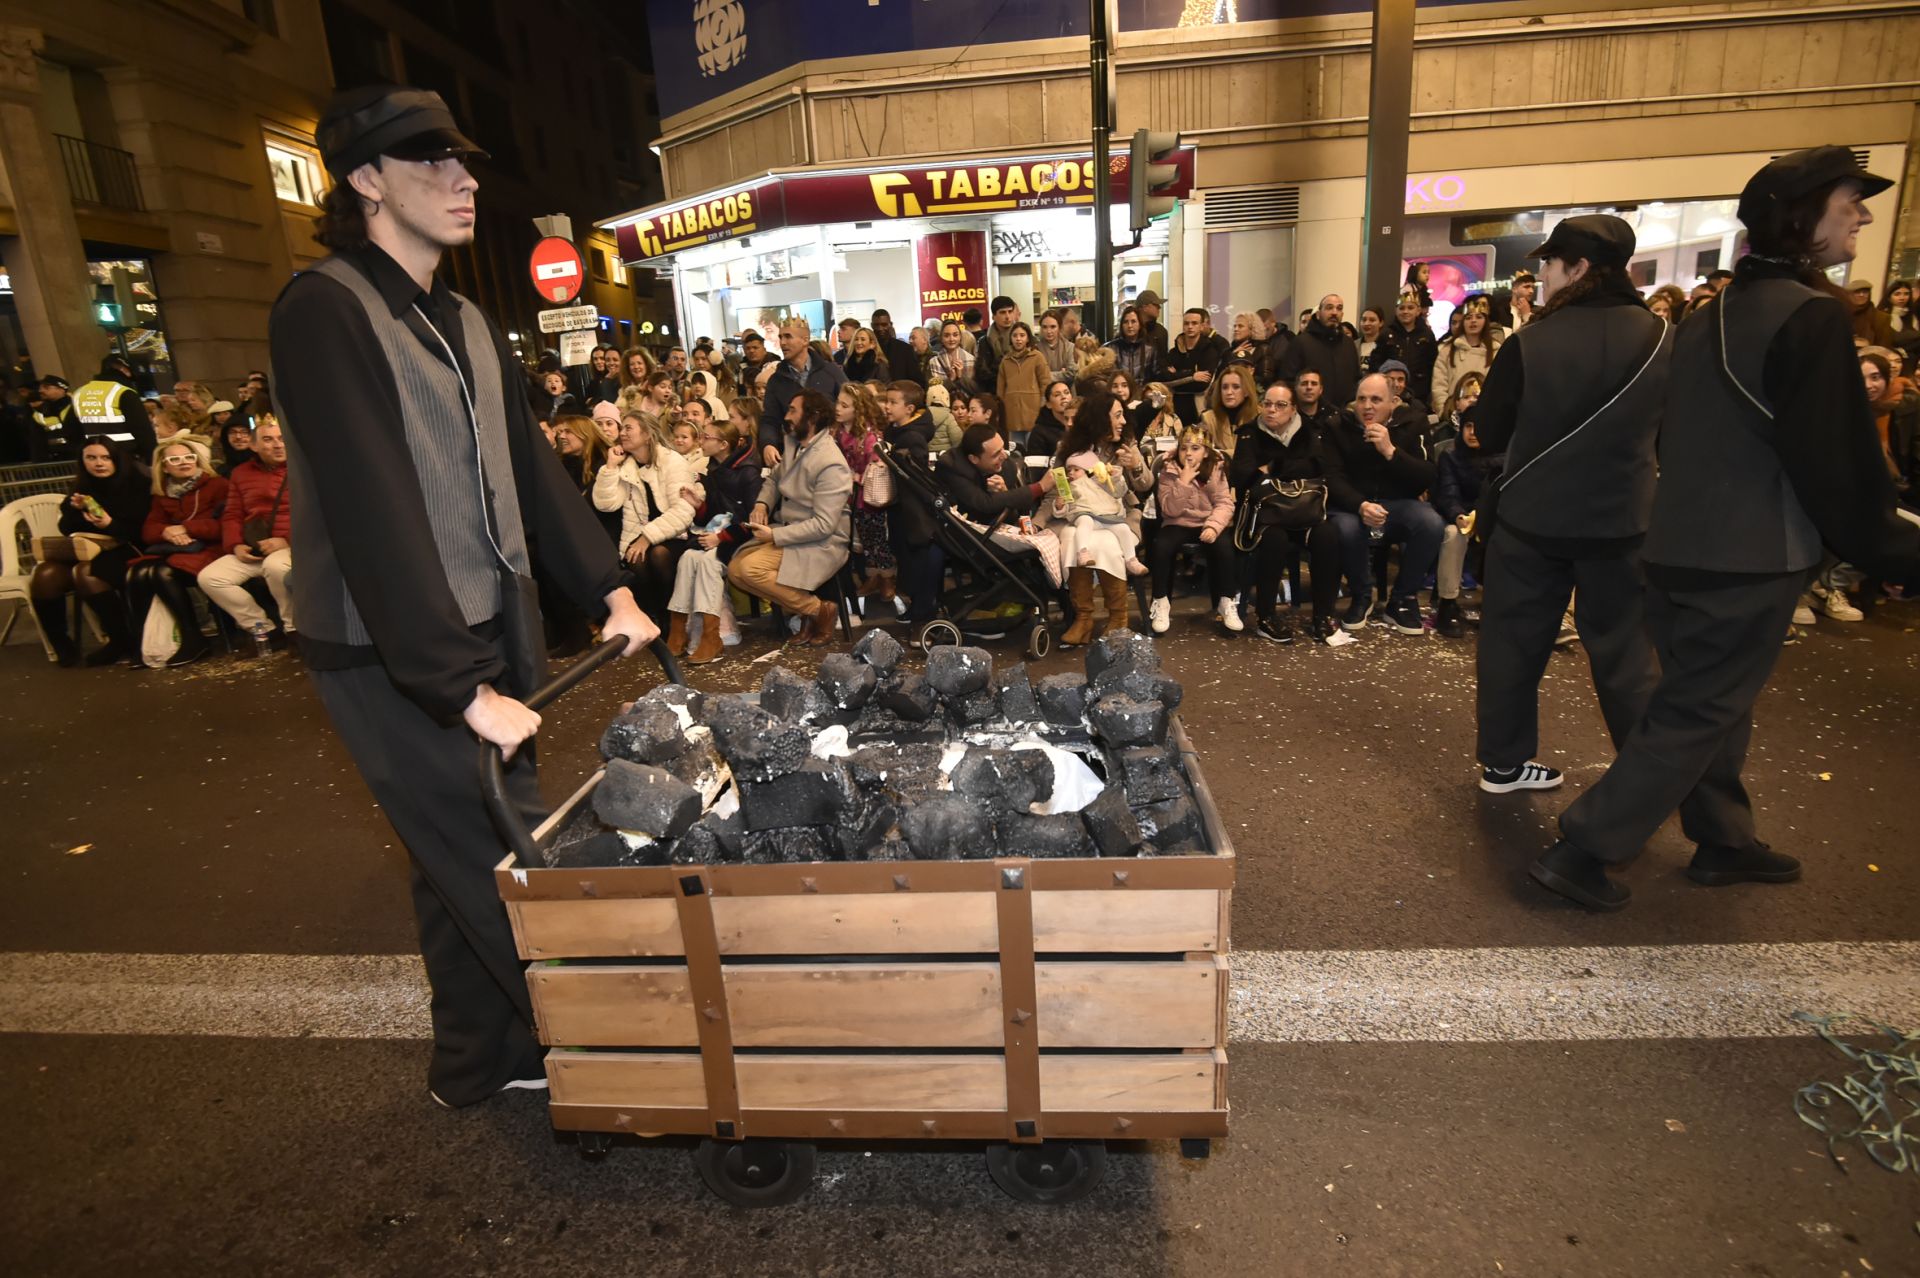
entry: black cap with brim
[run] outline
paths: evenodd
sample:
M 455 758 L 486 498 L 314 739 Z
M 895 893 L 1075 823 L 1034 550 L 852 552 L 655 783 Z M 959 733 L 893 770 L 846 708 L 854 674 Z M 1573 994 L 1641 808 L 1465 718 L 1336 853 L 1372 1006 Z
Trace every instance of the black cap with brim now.
M 427 90 L 395 86 L 368 86 L 337 93 L 315 132 L 325 167 L 336 180 L 382 155 L 411 161 L 450 157 L 487 158 L 487 153 L 462 133 L 440 95 Z
M 1557 259 L 1564 262 L 1586 260 L 1597 266 L 1625 267 L 1632 257 L 1637 243 L 1633 228 L 1621 218 L 1608 214 L 1583 214 L 1560 220 L 1544 244 L 1527 255 L 1531 259 Z
M 1798 198 L 1845 178 L 1859 183 L 1864 197 L 1872 197 L 1892 188 L 1894 181 L 1866 171 L 1850 148 L 1830 145 L 1801 150 L 1776 158 L 1753 175 L 1741 193 L 1736 216 L 1752 231 L 1770 223 L 1771 214 Z

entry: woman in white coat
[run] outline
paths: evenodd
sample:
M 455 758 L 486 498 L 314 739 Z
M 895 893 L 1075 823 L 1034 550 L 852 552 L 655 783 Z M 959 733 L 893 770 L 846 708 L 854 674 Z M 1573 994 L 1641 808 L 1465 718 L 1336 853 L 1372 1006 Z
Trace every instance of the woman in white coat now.
M 668 595 L 673 586 L 678 559 L 688 546 L 687 537 L 700 491 L 685 460 L 677 454 L 644 414 L 630 413 L 623 416 L 618 442 L 608 450 L 608 459 L 595 478 L 591 496 L 596 509 L 623 514 L 618 550 L 632 577 L 632 589 L 642 608 L 658 621 L 664 619 Z

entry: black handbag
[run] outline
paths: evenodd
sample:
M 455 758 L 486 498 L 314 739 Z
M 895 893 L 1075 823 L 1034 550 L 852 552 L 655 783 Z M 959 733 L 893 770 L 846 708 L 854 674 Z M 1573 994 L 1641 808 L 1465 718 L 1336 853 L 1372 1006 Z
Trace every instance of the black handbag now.
M 1254 550 L 1267 530 L 1297 531 L 1314 528 L 1325 519 L 1329 489 L 1324 479 L 1277 480 L 1264 476 L 1243 494 L 1235 513 L 1234 546 L 1244 552 Z
M 242 541 L 258 554 L 259 543 L 271 537 L 273 528 L 286 491 L 288 477 L 284 476 L 268 515 L 244 520 L 242 527 Z

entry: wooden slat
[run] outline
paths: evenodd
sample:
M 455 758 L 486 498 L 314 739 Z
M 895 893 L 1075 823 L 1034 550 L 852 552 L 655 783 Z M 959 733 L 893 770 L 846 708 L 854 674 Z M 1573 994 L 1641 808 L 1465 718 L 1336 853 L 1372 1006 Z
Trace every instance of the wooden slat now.
M 919 964 L 814 964 L 730 966 L 725 969 L 728 1013 L 735 1045 L 758 1048 L 926 1047 L 930 1049 L 1003 1046 L 1000 970 L 992 961 Z M 1037 968 L 1039 1047 L 1191 1048 L 1222 1044 L 1226 970 L 1224 960 L 1208 955 L 1202 961 L 1153 963 L 1040 962 Z M 697 1028 L 685 968 L 572 966 L 533 968 L 529 976 L 543 1042 L 554 1047 L 665 1048 L 697 1045 Z
M 1220 892 L 1216 890 L 1122 891 L 1040 891 L 1034 895 L 1035 945 L 1041 953 L 1073 953 L 1216 951 L 1222 948 L 1218 925 Z
M 1004 1064 L 998 1056 L 853 1056 L 786 1054 L 736 1057 L 742 1109 L 886 1110 L 927 1112 L 996 1110 L 1005 1108 Z M 1044 1109 L 1085 1112 L 1213 1113 L 1218 1064 L 1212 1054 L 1041 1056 L 1041 1100 Z M 691 1055 L 599 1052 L 552 1054 L 547 1061 L 553 1104 L 630 1105 L 652 1109 L 697 1108 L 704 1104 L 699 1059 Z M 821 1137 L 830 1135 L 823 1118 Z
M 683 953 L 676 903 L 669 898 L 616 900 L 509 901 L 507 906 L 521 957 L 529 960 L 576 957 L 616 957 L 669 956 Z
M 718 897 L 713 902 L 722 953 L 731 955 L 929 953 L 989 953 L 998 947 L 993 899 L 989 893 L 899 893 L 891 895 L 819 895 L 788 897 Z

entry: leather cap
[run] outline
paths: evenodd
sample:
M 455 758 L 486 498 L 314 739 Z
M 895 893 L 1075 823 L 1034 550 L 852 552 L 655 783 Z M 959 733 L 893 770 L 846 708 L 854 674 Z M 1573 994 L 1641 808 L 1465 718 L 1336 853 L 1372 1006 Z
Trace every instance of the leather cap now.
M 1749 231 L 1771 227 L 1774 215 L 1797 198 L 1843 178 L 1859 182 L 1865 196 L 1872 197 L 1894 186 L 1893 181 L 1864 170 L 1850 149 L 1833 145 L 1805 149 L 1778 157 L 1757 171 L 1742 190 L 1736 214 Z
M 1527 256 L 1534 259 L 1551 258 L 1571 262 L 1584 259 L 1596 266 L 1625 267 L 1632 257 L 1637 241 L 1633 227 L 1621 218 L 1608 214 L 1585 214 L 1566 218 L 1560 221 L 1544 243 Z
M 404 159 L 428 159 L 452 156 L 487 158 L 487 153 L 459 130 L 452 114 L 439 94 L 428 90 L 391 85 L 374 85 L 345 90 L 334 96 L 316 129 L 316 142 L 328 172 L 338 181 L 360 166 L 384 155 Z

